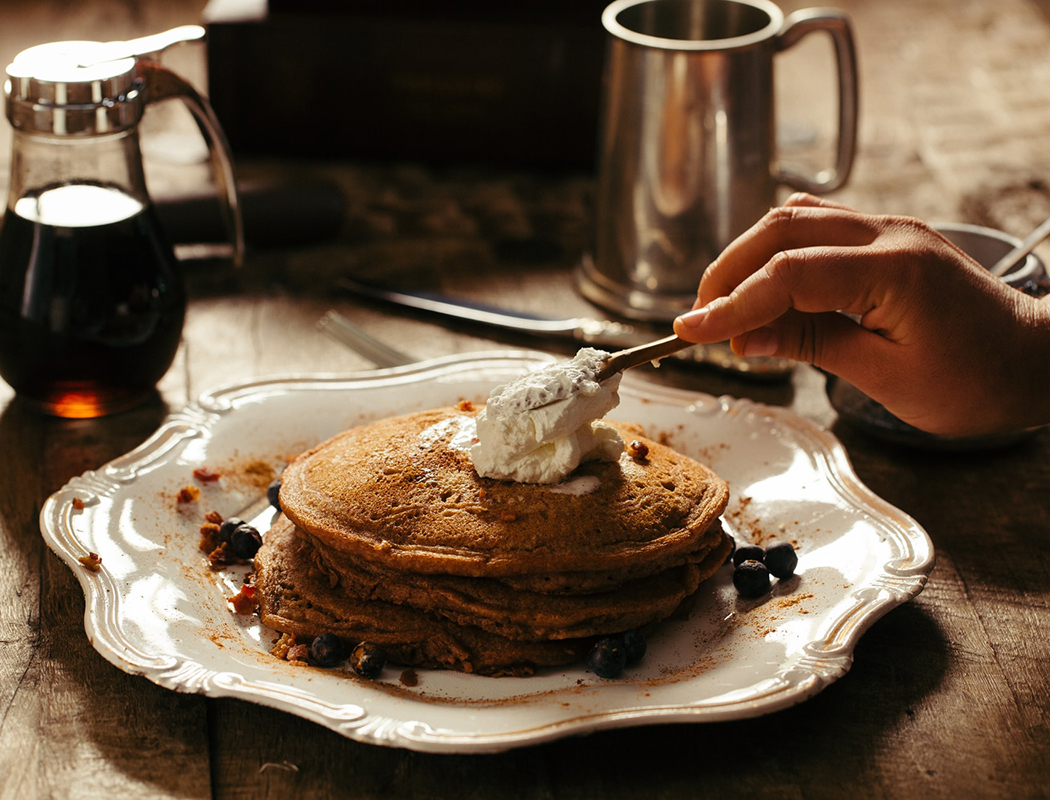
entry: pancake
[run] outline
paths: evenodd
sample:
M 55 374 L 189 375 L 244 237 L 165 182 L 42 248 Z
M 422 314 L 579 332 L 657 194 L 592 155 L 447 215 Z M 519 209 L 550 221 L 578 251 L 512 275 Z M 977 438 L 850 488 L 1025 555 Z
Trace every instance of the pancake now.
M 495 675 L 528 674 L 540 667 L 568 664 L 582 658 L 598 638 L 634 630 L 650 630 L 674 613 L 724 562 L 733 544 L 718 521 L 729 499 L 726 484 L 710 469 L 646 437 L 639 425 L 609 422 L 626 441 L 639 440 L 648 448 L 646 457 L 584 463 L 560 484 L 519 483 L 479 477 L 470 458 L 475 411 L 445 408 L 381 420 L 339 434 L 296 458 L 281 475 L 280 514 L 254 558 L 261 620 L 278 631 L 308 638 L 332 632 L 352 644 L 366 640 L 382 646 L 391 662 Z
M 700 582 L 718 569 L 725 559 L 730 544 L 717 524 L 705 536 L 704 557 L 698 556 L 697 562 L 675 566 L 655 575 L 623 583 L 610 590 L 585 594 L 555 595 L 519 590 L 497 579 L 395 572 L 313 543 L 314 565 L 327 576 L 328 585 L 363 599 L 374 599 L 409 606 L 459 624 L 469 624 L 499 635 L 517 639 L 565 639 L 617 633 L 642 627 L 670 616 L 685 598 L 695 592 Z M 293 524 L 283 517 L 277 524 L 282 527 Z M 309 534 L 297 533 L 309 542 Z
M 478 477 L 468 453 L 476 412 L 445 408 L 380 420 L 337 435 L 294 460 L 281 476 L 280 507 L 293 523 L 322 546 L 402 572 L 473 577 L 540 576 L 611 571 L 613 575 L 639 577 L 658 573 L 672 563 L 683 563 L 727 505 L 729 488 L 712 470 L 644 436 L 638 425 L 610 422 L 628 442 L 637 438 L 648 446 L 648 457 L 640 461 L 623 455 L 618 462 L 586 462 L 561 484 L 523 484 Z
M 452 669 L 490 675 L 528 675 L 537 667 L 564 665 L 581 659 L 593 644 L 593 638 L 549 641 L 520 641 L 498 636 L 472 626 L 456 624 L 395 603 L 360 599 L 329 585 L 328 576 L 316 567 L 311 544 L 298 536 L 292 525 L 277 525 L 268 532 L 264 544 L 255 557 L 255 582 L 260 600 L 260 621 L 279 631 L 309 640 L 324 633 L 334 633 L 349 643 L 368 641 L 380 645 L 391 662 L 411 666 Z
M 693 549 L 673 554 L 658 564 L 650 563 L 610 570 L 580 571 L 517 576 L 505 575 L 499 577 L 500 581 L 513 588 L 544 594 L 585 594 L 612 590 L 628 581 L 637 580 L 656 574 L 660 571 L 682 565 L 699 563 L 716 544 L 715 539 L 709 535 L 716 530 L 721 531 L 721 522 L 716 520 L 705 535 L 698 539 Z

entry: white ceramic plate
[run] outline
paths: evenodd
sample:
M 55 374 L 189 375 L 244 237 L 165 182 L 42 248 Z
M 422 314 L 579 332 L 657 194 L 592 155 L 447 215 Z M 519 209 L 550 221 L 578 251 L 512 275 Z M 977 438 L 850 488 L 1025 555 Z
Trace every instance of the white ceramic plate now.
M 40 524 L 48 545 L 76 572 L 86 596 L 85 631 L 97 650 L 117 667 L 175 690 L 246 699 L 306 717 L 356 740 L 428 751 L 495 751 L 604 728 L 664 722 L 725 720 L 760 715 L 801 702 L 847 672 L 857 639 L 878 617 L 921 592 L 933 563 L 932 543 L 917 522 L 871 493 L 855 476 L 836 438 L 789 412 L 746 402 L 657 387 L 626 377 L 614 418 L 638 421 L 681 451 L 712 465 L 730 484 L 732 498 L 723 521 L 739 541 L 785 538 L 798 545 L 798 573 L 759 601 L 739 600 L 726 566 L 711 580 L 688 615 L 669 621 L 651 638 L 645 660 L 614 680 L 599 679 L 581 666 L 520 678 L 496 678 L 420 669 L 416 687 L 402 685 L 400 668 L 389 666 L 374 683 L 340 671 L 290 665 L 269 654 L 275 635 L 254 618 L 233 614 L 227 602 L 243 578 L 244 568 L 212 573 L 198 547 L 198 531 L 205 511 L 244 516 L 252 505 L 264 529 L 272 514 L 261 501 L 268 478 L 298 452 L 340 430 L 382 416 L 486 397 L 493 386 L 552 360 L 534 353 L 502 352 L 454 356 L 407 367 L 348 376 L 300 376 L 234 385 L 210 393 L 169 419 L 147 442 L 121 458 L 72 480 L 45 503 Z M 203 465 L 222 472 L 219 482 L 199 485 L 191 473 Z M 197 484 L 202 492 L 197 503 L 177 503 L 180 487 Z M 77 560 L 90 551 L 102 556 L 102 568 L 92 573 Z

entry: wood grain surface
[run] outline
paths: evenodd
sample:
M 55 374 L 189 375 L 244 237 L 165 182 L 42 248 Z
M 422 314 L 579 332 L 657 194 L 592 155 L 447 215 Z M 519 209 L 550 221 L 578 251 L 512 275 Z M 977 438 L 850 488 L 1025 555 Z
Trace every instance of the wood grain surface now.
M 239 164 L 242 178 L 316 176 L 337 181 L 347 199 L 344 226 L 335 240 L 292 249 L 254 249 L 240 272 L 217 262 L 186 262 L 191 301 L 179 356 L 151 402 L 138 410 L 90 422 L 38 417 L 0 383 L 0 653 L 0 798 L 492 798 L 777 798 L 1046 797 L 1050 792 L 1050 431 L 1001 450 L 958 453 L 909 449 L 872 438 L 836 417 L 817 371 L 800 366 L 786 383 L 756 383 L 709 371 L 666 368 L 646 373 L 654 381 L 781 405 L 832 430 L 843 442 L 860 477 L 873 491 L 920 521 L 934 541 L 939 559 L 924 593 L 878 622 L 859 642 L 850 674 L 799 706 L 762 718 L 729 723 L 655 726 L 599 733 L 489 756 L 438 756 L 358 744 L 305 720 L 245 702 L 174 693 L 118 670 L 95 651 L 83 630 L 84 600 L 75 577 L 42 543 L 37 518 L 44 500 L 72 477 L 99 466 L 143 442 L 167 415 L 221 382 L 290 372 L 367 370 L 371 364 L 316 331 L 316 320 L 334 306 L 375 336 L 420 359 L 457 352 L 538 345 L 525 337 L 497 339 L 356 302 L 332 287 L 341 274 L 380 278 L 542 313 L 595 313 L 573 290 L 572 269 L 590 239 L 595 187 L 592 176 L 352 161 L 335 163 L 293 159 Z M 852 180 L 835 198 L 867 210 L 987 224 L 1022 236 L 1050 213 L 1050 24 L 1039 4 L 1025 0 L 845 0 L 857 37 L 862 89 L 860 147 Z M 203 0 L 72 2 L 68 0 L 5 0 L 0 7 L 0 61 L 34 43 L 65 38 L 121 39 L 199 19 Z M 785 160 L 818 165 L 828 157 L 833 85 L 827 43 L 814 40 L 783 56 L 777 73 Z M 207 183 L 207 165 L 169 156 L 195 134 L 181 115 L 168 111 L 144 125 L 144 148 L 154 196 Z M 171 64 L 204 86 L 203 50 L 189 45 Z M 0 174 L 6 175 L 10 137 L 4 124 Z

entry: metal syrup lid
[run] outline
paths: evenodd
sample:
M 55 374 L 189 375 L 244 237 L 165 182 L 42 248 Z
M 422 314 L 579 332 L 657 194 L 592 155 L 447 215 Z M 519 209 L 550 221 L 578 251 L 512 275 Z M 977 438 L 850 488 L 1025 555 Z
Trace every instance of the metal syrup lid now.
M 73 41 L 54 42 L 35 46 L 21 52 L 6 69 L 5 96 L 7 117 L 16 130 L 64 136 L 91 135 L 125 130 L 135 126 L 140 120 L 147 100 L 143 91 L 144 83 L 137 70 L 138 59 L 157 53 L 174 43 L 202 38 L 205 30 L 196 24 L 133 40 L 109 42 Z

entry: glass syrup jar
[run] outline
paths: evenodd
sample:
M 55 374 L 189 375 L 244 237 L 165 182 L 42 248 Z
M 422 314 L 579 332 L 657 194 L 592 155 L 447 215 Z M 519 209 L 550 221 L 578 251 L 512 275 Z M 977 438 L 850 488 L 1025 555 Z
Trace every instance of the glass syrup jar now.
M 10 191 L 0 230 L 0 374 L 22 398 L 46 413 L 69 418 L 95 417 L 134 407 L 149 398 L 177 355 L 187 300 L 180 271 L 146 190 L 137 128 L 147 104 L 171 97 L 181 97 L 195 117 L 208 144 L 237 262 L 243 252 L 243 232 L 229 149 L 209 103 L 186 82 L 151 58 L 170 44 L 203 37 L 203 27 L 185 26 L 160 34 L 126 42 L 55 42 L 23 50 L 7 68 L 6 113 L 13 127 Z

